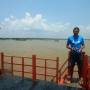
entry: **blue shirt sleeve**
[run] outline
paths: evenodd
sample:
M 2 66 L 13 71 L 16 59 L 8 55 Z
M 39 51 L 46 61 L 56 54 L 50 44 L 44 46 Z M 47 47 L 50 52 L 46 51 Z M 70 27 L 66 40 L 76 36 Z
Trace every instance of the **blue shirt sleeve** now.
M 84 39 L 82 37 L 82 43 L 80 44 L 84 45 Z
M 70 38 L 68 38 L 67 43 L 68 46 L 70 43 Z

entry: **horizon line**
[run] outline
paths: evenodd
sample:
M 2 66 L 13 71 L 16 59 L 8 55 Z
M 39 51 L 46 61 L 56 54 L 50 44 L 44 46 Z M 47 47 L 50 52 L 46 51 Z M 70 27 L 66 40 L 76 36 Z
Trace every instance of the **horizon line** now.
M 67 40 L 67 38 L 36 38 L 24 37 L 25 38 L 19 37 L 0 37 L 0 40 L 12 39 L 13 40 L 24 40 L 31 39 L 35 40 L 36 39 L 40 40 L 40 39 L 44 40 L 48 39 L 46 40 Z M 85 40 L 90 40 L 89 38 L 85 38 Z

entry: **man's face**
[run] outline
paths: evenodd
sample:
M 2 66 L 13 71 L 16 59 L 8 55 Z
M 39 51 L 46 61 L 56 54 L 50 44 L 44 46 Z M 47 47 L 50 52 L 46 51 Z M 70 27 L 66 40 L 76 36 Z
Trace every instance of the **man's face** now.
M 77 30 L 73 30 L 74 35 L 78 35 L 79 31 L 80 30 L 75 29 Z

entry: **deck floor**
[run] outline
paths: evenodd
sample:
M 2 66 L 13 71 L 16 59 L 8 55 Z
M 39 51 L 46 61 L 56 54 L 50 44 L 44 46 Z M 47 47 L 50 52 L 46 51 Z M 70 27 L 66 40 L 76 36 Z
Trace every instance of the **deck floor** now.
M 0 90 L 83 90 L 85 89 L 74 87 L 66 86 L 62 85 L 58 85 L 55 83 L 42 80 L 38 80 L 34 81 L 33 80 L 29 78 L 25 78 L 23 79 L 17 76 L 12 77 L 11 75 L 2 75 L 4 76 L 0 76 Z

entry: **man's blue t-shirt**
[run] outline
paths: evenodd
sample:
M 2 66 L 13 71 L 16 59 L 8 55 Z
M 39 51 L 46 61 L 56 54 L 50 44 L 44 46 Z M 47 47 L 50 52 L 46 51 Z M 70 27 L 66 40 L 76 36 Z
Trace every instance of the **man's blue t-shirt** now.
M 70 45 L 72 47 L 70 48 L 75 48 L 80 49 L 83 44 L 84 46 L 84 40 L 82 36 L 78 35 L 76 36 L 73 35 L 69 37 L 67 41 L 67 45 Z

